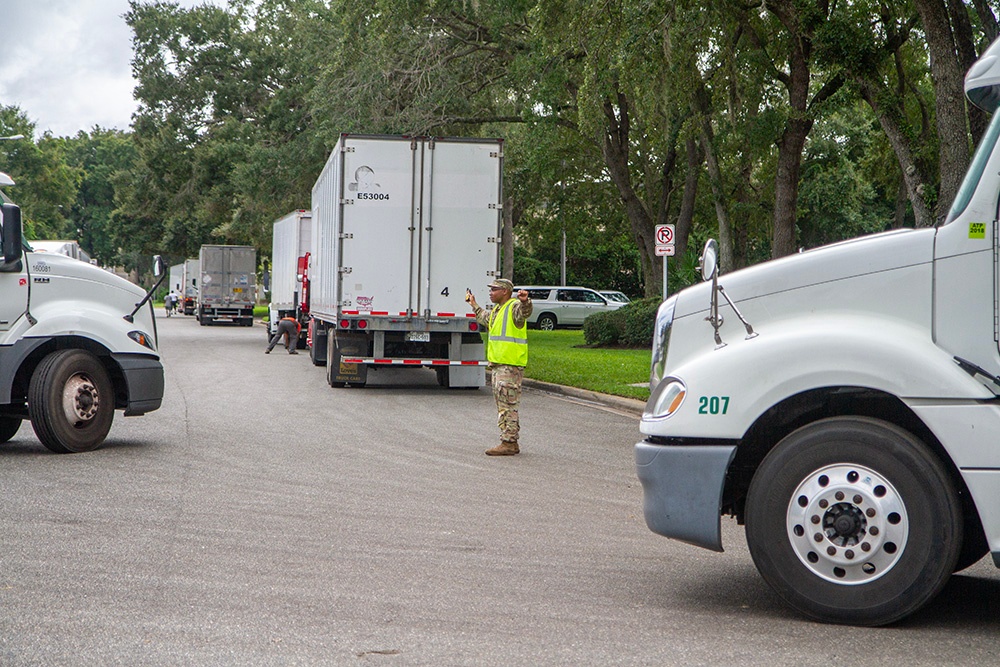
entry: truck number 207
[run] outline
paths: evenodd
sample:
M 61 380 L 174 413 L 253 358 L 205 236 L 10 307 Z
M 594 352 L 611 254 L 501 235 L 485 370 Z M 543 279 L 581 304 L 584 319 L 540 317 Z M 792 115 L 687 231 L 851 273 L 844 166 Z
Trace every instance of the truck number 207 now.
M 698 414 L 725 415 L 727 412 L 730 399 L 728 396 L 703 396 L 699 398 L 699 407 Z

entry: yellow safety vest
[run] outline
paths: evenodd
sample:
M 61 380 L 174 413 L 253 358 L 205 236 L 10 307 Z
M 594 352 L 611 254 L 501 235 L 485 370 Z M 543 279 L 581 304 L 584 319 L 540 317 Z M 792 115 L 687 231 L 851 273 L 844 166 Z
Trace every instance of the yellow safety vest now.
M 527 363 L 528 354 L 527 343 L 527 323 L 520 327 L 515 326 L 512 308 L 516 298 L 512 298 L 491 313 L 489 332 L 489 342 L 487 354 L 488 359 L 491 363 L 525 367 Z

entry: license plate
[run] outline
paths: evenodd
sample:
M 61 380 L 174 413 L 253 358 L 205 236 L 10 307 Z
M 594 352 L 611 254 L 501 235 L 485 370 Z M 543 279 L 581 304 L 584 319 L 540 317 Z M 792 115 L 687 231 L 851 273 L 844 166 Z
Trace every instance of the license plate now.
M 406 335 L 406 340 L 409 342 L 430 342 L 430 332 L 408 332 Z
M 233 288 L 233 292 L 236 293 L 242 293 L 244 289 L 240 288 Z

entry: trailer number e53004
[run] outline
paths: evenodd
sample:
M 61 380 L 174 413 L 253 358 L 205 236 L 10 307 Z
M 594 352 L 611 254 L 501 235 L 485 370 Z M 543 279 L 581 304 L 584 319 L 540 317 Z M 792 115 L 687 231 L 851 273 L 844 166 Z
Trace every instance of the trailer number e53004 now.
M 698 414 L 705 414 L 718 415 L 727 413 L 730 397 L 726 396 L 703 396 L 699 398 L 699 405 Z

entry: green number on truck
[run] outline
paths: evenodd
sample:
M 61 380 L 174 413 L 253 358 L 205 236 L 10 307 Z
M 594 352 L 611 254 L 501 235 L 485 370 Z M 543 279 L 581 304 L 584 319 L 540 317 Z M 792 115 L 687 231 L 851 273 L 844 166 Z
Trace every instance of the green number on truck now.
M 730 398 L 727 396 L 703 396 L 699 398 L 699 414 L 723 415 L 727 413 Z

